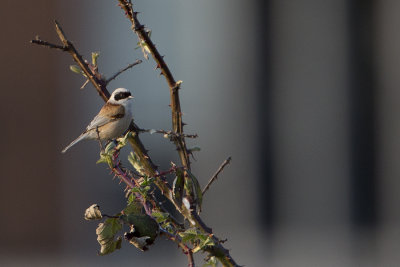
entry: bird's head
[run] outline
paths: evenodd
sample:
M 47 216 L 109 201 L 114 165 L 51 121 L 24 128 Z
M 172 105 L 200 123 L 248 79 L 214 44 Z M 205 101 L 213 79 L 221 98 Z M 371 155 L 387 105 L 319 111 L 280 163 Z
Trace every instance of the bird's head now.
M 109 103 L 114 104 L 123 104 L 132 99 L 133 97 L 130 92 L 130 91 L 124 88 L 118 88 L 116 89 L 115 89 L 108 101 Z

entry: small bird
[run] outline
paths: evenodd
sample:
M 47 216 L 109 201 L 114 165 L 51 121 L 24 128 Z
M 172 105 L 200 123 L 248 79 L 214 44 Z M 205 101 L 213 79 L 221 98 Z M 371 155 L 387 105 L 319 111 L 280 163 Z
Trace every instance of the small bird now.
M 71 147 L 82 140 L 89 139 L 97 139 L 100 141 L 107 140 L 111 140 L 120 136 L 127 130 L 133 118 L 132 111 L 132 104 L 131 100 L 133 97 L 127 89 L 123 88 L 117 88 L 112 94 L 108 101 L 104 105 L 96 116 L 87 127 L 85 131 L 77 138 L 68 145 L 61 153 L 64 153 Z

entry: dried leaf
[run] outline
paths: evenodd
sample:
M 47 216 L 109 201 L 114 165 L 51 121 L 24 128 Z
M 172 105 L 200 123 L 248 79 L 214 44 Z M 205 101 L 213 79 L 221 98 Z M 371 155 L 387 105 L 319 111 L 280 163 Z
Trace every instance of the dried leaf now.
M 97 240 L 101 247 L 99 254 L 101 255 L 105 255 L 111 253 L 117 249 L 121 248 L 121 239 L 119 236 L 115 241 L 115 237 L 116 233 L 122 229 L 122 225 L 119 219 L 117 218 L 109 218 L 102 223 L 100 223 L 96 230 L 97 238 Z
M 97 220 L 102 219 L 102 215 L 98 205 L 97 204 L 93 204 L 87 209 L 86 210 L 84 216 L 85 220 Z

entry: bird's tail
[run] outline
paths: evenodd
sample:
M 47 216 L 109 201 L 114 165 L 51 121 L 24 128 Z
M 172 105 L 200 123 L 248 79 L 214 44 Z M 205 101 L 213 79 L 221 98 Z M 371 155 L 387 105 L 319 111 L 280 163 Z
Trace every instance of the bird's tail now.
M 88 134 L 84 133 L 82 134 L 77 138 L 73 141 L 66 147 L 62 150 L 62 153 L 64 153 L 71 147 L 80 141 L 86 138 L 88 136 L 86 135 Z

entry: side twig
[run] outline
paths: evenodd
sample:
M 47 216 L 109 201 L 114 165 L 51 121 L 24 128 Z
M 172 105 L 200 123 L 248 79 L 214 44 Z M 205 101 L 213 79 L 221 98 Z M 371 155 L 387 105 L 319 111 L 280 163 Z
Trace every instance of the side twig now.
M 41 40 L 39 36 L 36 36 L 36 38 L 30 41 L 32 44 L 36 44 L 40 45 L 53 49 L 58 49 L 64 51 L 68 51 L 68 48 L 64 47 L 66 46 L 57 45 L 50 43 L 46 41 Z
M 155 133 L 167 135 L 165 136 L 170 137 L 179 137 L 183 135 L 184 137 L 189 138 L 196 138 L 199 136 L 196 134 L 181 134 L 170 131 L 163 130 L 147 129 L 138 129 L 139 132 L 146 132 L 151 134 Z
M 190 248 L 182 242 L 181 238 L 177 235 L 173 235 L 163 229 L 161 229 L 161 234 L 163 234 L 170 240 L 174 242 L 182 249 L 183 253 L 187 255 L 188 259 L 188 265 L 189 267 L 193 267 L 195 266 L 192 249 Z
M 231 160 L 231 157 L 228 157 L 220 166 L 216 172 L 209 181 L 203 190 L 202 193 L 204 195 L 210 187 L 213 182 L 217 180 L 218 176 L 223 170 L 225 167 L 225 166 L 229 164 Z
M 95 67 L 91 67 L 86 61 L 84 61 L 82 57 L 75 48 L 73 44 L 68 40 L 61 27 L 57 21 L 55 21 L 55 25 L 57 34 L 69 53 L 70 53 L 74 60 L 79 66 L 91 82 L 95 87 L 97 91 L 104 101 L 107 101 L 110 96 L 110 94 L 105 86 L 107 85 L 105 81 L 101 76 L 95 69 Z
M 136 60 L 135 62 L 130 64 L 124 68 L 120 70 L 116 73 L 106 80 L 106 85 L 108 85 L 111 81 L 115 79 L 121 74 L 127 70 L 143 62 L 141 61 L 143 60 Z

